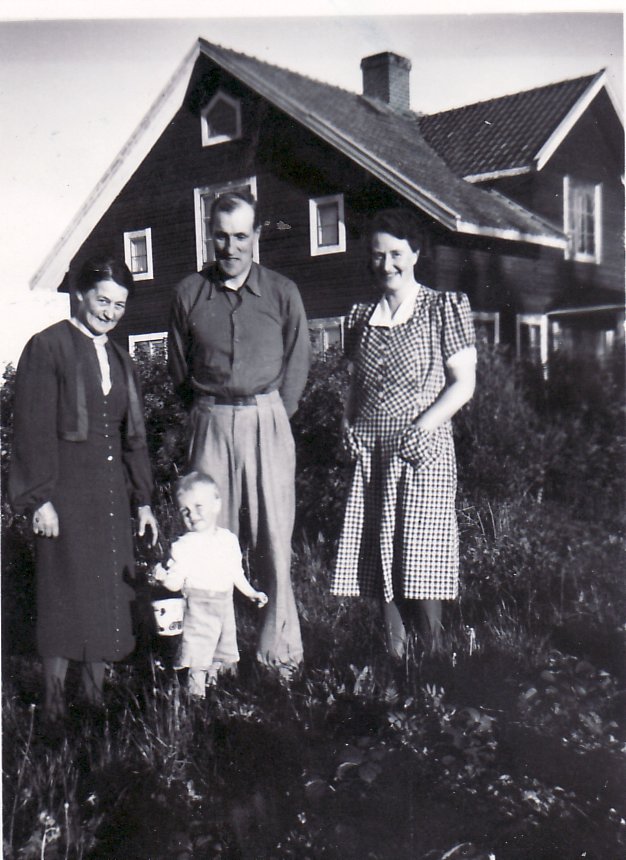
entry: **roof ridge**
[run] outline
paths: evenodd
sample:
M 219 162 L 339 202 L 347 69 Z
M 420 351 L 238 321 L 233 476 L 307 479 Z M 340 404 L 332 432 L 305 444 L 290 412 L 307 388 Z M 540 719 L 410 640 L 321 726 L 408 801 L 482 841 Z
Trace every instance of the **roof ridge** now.
M 325 87 L 329 87 L 342 92 L 348 95 L 359 97 L 359 93 L 314 77 L 296 71 L 285 66 L 280 66 L 274 63 L 261 59 L 254 55 L 232 49 L 225 46 L 214 43 L 199 36 L 197 41 L 211 50 L 216 50 L 225 52 L 233 56 L 239 58 L 266 66 L 284 73 L 285 72 L 298 78 L 307 80 Z

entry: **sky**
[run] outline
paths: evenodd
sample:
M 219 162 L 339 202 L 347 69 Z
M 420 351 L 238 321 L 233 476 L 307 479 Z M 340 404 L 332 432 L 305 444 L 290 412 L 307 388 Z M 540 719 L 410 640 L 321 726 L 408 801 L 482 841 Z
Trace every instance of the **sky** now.
M 0 226 L 0 300 L 5 308 L 25 302 L 30 279 L 199 35 L 208 40 L 353 91 L 361 91 L 360 59 L 387 49 L 411 58 L 411 107 L 428 113 L 608 68 L 609 83 L 619 105 L 624 104 L 623 27 L 620 6 L 593 13 L 581 11 L 585 4 L 526 1 L 524 9 L 556 9 L 518 14 L 484 14 L 485 4 L 426 3 L 365 0 L 318 0 L 316 17 L 293 16 L 287 3 L 264 2 L 265 17 L 251 16 L 240 0 L 231 18 L 198 16 L 198 3 L 179 0 L 172 18 L 173 4 L 132 2 L 48 3 L 0 0 Z M 447 14 L 415 14 L 413 10 L 430 8 Z M 85 21 L 80 16 L 86 5 L 91 17 Z M 5 312 L 4 316 L 16 334 L 13 318 Z M 474 9 L 470 14 L 458 14 L 458 9 Z

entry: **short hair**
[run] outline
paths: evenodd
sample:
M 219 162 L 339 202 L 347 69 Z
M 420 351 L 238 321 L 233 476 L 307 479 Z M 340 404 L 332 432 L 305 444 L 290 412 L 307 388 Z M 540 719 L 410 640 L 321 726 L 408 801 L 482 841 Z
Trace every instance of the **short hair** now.
M 257 200 L 249 190 L 244 188 L 244 189 L 223 192 L 215 197 L 212 202 L 209 215 L 210 223 L 213 224 L 216 217 L 220 212 L 230 213 L 243 204 L 246 204 L 252 207 L 254 214 L 253 228 L 256 229 L 260 226 L 260 218 Z
M 208 474 L 198 471 L 192 471 L 180 477 L 176 483 L 175 488 L 175 495 L 179 495 L 193 489 L 197 486 L 201 485 L 213 488 L 218 498 L 221 498 L 216 481 Z
M 90 258 L 83 263 L 76 277 L 74 289 L 79 292 L 84 293 L 88 292 L 96 286 L 100 281 L 112 281 L 125 288 L 131 293 L 134 286 L 133 276 L 126 264 L 109 254 L 102 254 Z
M 395 208 L 380 211 L 374 214 L 369 222 L 367 236 L 370 242 L 375 233 L 386 233 L 399 239 L 403 239 L 407 241 L 413 252 L 421 250 L 424 241 L 422 228 L 415 214 L 407 208 Z

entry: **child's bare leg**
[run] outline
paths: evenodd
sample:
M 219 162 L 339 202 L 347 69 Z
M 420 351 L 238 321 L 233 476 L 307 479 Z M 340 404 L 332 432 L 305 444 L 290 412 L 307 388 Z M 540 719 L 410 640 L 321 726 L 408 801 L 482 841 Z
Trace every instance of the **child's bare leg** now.
M 212 686 L 216 686 L 218 681 L 218 677 L 222 664 L 218 662 L 214 662 L 207 671 L 207 685 Z
M 203 669 L 190 669 L 188 677 L 188 688 L 190 695 L 200 698 L 205 698 L 206 694 L 205 690 L 207 678 L 207 671 Z

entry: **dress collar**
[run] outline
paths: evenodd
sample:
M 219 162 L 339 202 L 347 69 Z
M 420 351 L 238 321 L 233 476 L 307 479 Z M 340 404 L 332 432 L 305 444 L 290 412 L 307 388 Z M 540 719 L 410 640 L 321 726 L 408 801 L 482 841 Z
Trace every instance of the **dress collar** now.
M 105 334 L 95 335 L 88 329 L 76 318 L 72 317 L 70 321 L 79 331 L 91 339 L 96 346 L 104 346 L 108 341 L 108 336 Z
M 382 296 L 376 306 L 369 320 L 369 326 L 391 328 L 402 324 L 408 321 L 412 315 L 415 308 L 416 300 L 422 288 L 418 283 L 412 289 L 393 314 L 387 301 L 384 295 Z

